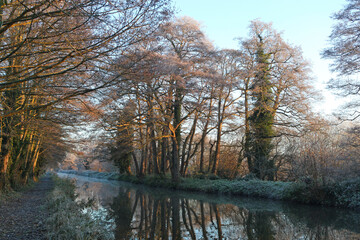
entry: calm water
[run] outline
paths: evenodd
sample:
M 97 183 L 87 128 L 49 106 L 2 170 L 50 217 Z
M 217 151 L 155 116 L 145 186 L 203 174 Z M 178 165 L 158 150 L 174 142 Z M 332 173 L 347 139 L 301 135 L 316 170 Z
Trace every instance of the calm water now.
M 295 239 L 360 239 L 360 212 L 340 209 L 292 204 L 282 202 L 238 197 L 224 197 L 200 194 L 193 194 L 148 188 L 121 182 L 111 181 L 105 181 L 97 179 L 62 174 L 59 176 L 75 178 L 79 199 L 96 198 L 106 210 L 107 217 L 113 224 L 115 239 L 250 239 L 273 240 L 284 239 L 288 240 Z

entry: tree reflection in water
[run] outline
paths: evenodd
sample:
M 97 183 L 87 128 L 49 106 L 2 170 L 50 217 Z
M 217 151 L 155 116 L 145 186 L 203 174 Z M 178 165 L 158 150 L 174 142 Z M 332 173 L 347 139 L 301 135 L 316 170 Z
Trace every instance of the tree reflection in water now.
M 126 191 L 120 191 L 119 195 L 115 198 L 111 207 L 117 226 L 116 235 L 116 239 L 219 239 L 244 239 L 255 240 L 260 239 L 264 240 L 285 239 L 347 239 L 358 235 L 345 230 L 336 230 L 330 225 L 321 223 L 320 221 L 315 224 L 309 220 L 309 222 L 303 222 L 304 219 L 290 211 L 288 215 L 274 211 L 258 210 L 242 208 L 234 205 L 224 204 L 209 203 L 202 200 L 193 200 L 176 196 L 165 197 L 148 194 L 138 191 L 124 190 Z
M 245 227 L 246 229 L 247 236 L 249 240 L 255 240 L 259 239 L 268 240 L 276 240 L 275 235 L 276 233 L 273 228 L 274 228 L 271 220 L 277 221 L 275 214 L 274 213 L 262 212 L 249 212 L 247 218 Z
M 121 191 L 120 191 L 118 197 L 114 198 L 113 203 L 111 206 L 112 212 L 112 216 L 115 220 L 116 226 L 115 235 L 116 239 L 128 239 L 132 234 L 131 227 L 133 216 L 133 214 L 137 204 L 137 200 L 136 198 L 134 208 L 131 207 L 130 194 L 129 190 L 125 192 Z
M 177 192 L 152 189 L 121 183 L 113 183 L 108 186 L 106 182 L 85 182 L 77 181 L 79 198 L 86 198 L 86 194 L 97 197 L 104 206 L 109 208 L 111 213 L 109 217 L 114 219 L 117 227 L 115 233 L 116 239 L 202 239 L 206 240 L 215 239 L 247 239 L 251 240 L 260 239 L 266 240 L 281 239 L 315 239 L 319 240 L 326 239 L 360 239 L 360 212 L 321 207 L 298 205 L 278 202 L 237 197 L 227 198 L 210 195 L 181 193 Z

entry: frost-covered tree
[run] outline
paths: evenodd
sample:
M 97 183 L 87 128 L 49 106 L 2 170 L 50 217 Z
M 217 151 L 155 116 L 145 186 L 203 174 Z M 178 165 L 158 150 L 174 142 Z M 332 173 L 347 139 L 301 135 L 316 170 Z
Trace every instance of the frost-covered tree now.
M 256 20 L 251 22 L 249 38 L 241 41 L 241 46 L 242 58 L 240 68 L 241 76 L 243 80 L 240 87 L 244 93 L 245 125 L 244 150 L 244 157 L 247 158 L 249 170 L 261 179 L 268 179 L 273 180 L 276 170 L 272 154 L 272 139 L 285 134 L 295 134 L 301 130 L 303 121 L 307 119 L 309 111 L 309 96 L 313 96 L 309 83 L 310 78 L 308 74 L 309 70 L 308 64 L 302 57 L 301 51 L 296 47 L 291 46 L 282 39 L 281 34 L 272 28 L 272 25 Z
M 332 79 L 328 82 L 328 87 L 341 96 L 351 96 L 352 100 L 347 106 L 349 110 L 354 108 L 355 112 L 352 118 L 356 120 L 360 115 L 359 109 L 360 83 L 358 75 L 360 71 L 360 0 L 347 0 L 347 5 L 341 10 L 333 15 L 333 19 L 337 22 L 334 26 L 330 38 L 331 46 L 325 49 L 322 54 L 323 58 L 334 60 L 331 66 L 331 70 L 339 75 L 336 78 Z

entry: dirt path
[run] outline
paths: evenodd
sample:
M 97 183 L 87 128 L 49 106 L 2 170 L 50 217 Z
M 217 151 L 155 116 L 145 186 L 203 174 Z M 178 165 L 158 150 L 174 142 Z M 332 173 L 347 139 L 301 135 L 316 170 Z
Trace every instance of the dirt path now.
M 45 234 L 46 233 L 45 222 L 47 215 L 46 211 L 43 206 L 46 196 L 53 188 L 53 183 L 50 177 L 47 176 L 42 178 L 34 187 L 22 193 L 20 197 L 4 203 L 0 205 L 0 239 L 3 240 L 37 240 L 46 239 Z

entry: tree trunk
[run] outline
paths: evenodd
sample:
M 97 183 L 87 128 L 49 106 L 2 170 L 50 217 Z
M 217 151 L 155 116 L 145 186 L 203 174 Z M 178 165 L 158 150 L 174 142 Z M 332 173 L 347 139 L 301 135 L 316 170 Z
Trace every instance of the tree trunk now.
M 138 161 L 136 155 L 134 151 L 132 151 L 132 157 L 134 162 L 136 175 L 139 176 L 140 172 Z
M 175 94 L 174 113 L 174 121 L 175 133 L 176 142 L 177 144 L 178 154 L 180 153 L 181 135 L 181 117 L 182 99 L 181 101 L 182 95 L 182 90 L 178 88 L 175 90 Z
M 249 118 L 248 99 L 248 84 L 246 84 L 246 87 L 244 92 L 244 96 L 245 114 L 245 133 L 244 152 L 244 156 L 247 160 L 249 172 L 253 172 L 253 164 L 251 155 L 250 150 L 251 143 L 250 134 Z M 243 156 L 239 156 L 238 165 L 238 167 L 241 163 L 240 158 L 241 160 Z
M 183 143 L 182 152 L 180 160 L 180 172 L 181 176 L 184 176 L 184 172 L 185 162 L 186 155 L 187 145 L 190 139 L 190 137 L 191 131 L 187 137 L 186 135 L 185 141 Z
M 172 137 L 172 147 L 173 145 L 172 152 L 172 162 L 171 169 L 172 177 L 172 181 L 177 183 L 178 182 L 180 181 L 179 164 L 179 153 L 178 145 L 176 139 L 177 138 Z
M 160 173 L 158 163 L 158 151 L 156 142 L 155 125 L 154 120 L 155 122 L 154 112 L 153 101 L 151 95 L 147 100 L 148 104 L 149 112 L 148 120 L 149 118 L 149 127 L 151 143 L 152 153 L 152 157 L 153 173 L 157 174 L 158 175 Z
M 211 143 L 211 141 L 209 141 L 210 146 L 209 153 L 209 161 L 208 159 L 209 165 L 208 163 L 208 168 L 207 172 L 210 172 L 212 165 L 212 164 L 214 160 L 213 152 L 213 148 L 215 143 Z
M 174 110 L 174 114 L 173 125 L 175 129 L 174 130 L 174 135 L 172 138 L 173 147 L 172 152 L 172 180 L 175 182 L 179 182 L 180 178 L 179 173 L 179 155 L 180 151 L 181 135 L 181 111 L 182 99 L 181 101 L 182 95 L 182 90 L 178 86 L 175 90 Z
M 161 140 L 161 173 L 165 175 L 166 171 L 168 158 L 167 159 L 169 144 L 169 142 L 167 137 L 163 137 Z M 163 136 L 166 135 L 167 132 L 166 127 L 164 127 L 163 132 Z
M 222 127 L 223 115 L 224 111 L 220 110 L 222 109 L 222 100 L 221 96 L 219 96 L 218 105 L 218 111 L 217 134 L 217 138 L 216 142 L 214 159 L 211 173 L 213 174 L 217 174 L 217 170 L 220 158 L 221 139 L 222 131 Z
M 212 169 L 211 173 L 216 174 L 217 174 L 217 170 L 220 158 L 221 142 L 222 127 L 222 123 L 220 121 L 218 124 L 217 134 L 217 138 L 215 147 L 215 151 L 214 156 Z
M 212 110 L 212 96 L 210 99 L 209 111 L 207 115 L 206 122 L 203 130 L 202 135 L 200 142 L 200 172 L 203 173 L 204 173 L 204 162 L 205 144 L 205 140 L 208 133 L 208 127 L 210 120 Z
M 207 133 L 208 125 L 209 121 L 207 121 L 204 127 L 201 140 L 200 141 L 200 164 L 199 162 L 200 168 L 200 172 L 203 173 L 204 171 L 204 161 L 205 145 L 205 141 Z
M 191 130 L 189 134 L 190 136 L 188 146 L 187 153 L 185 157 L 184 165 L 183 170 L 183 174 L 185 177 L 186 173 L 187 167 L 189 163 L 190 159 L 192 155 L 191 153 L 192 149 L 193 141 L 195 134 L 198 118 L 198 112 L 196 112 L 195 115 L 193 125 Z

